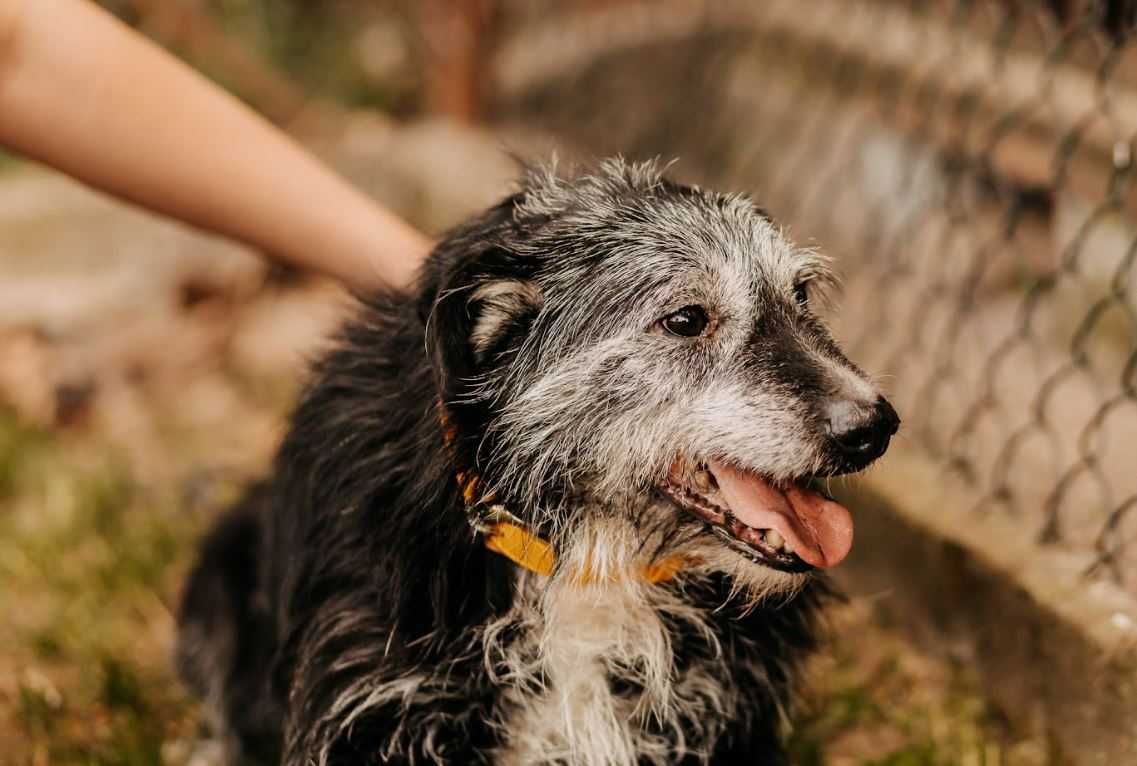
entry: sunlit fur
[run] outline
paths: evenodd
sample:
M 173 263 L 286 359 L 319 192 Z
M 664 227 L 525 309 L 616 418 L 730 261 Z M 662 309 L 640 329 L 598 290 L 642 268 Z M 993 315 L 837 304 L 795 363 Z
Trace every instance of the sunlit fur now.
M 808 281 L 811 297 L 831 279 L 825 259 L 795 246 L 749 198 L 716 194 L 666 181 L 657 165 L 608 161 L 592 173 L 564 179 L 551 167 L 528 172 L 518 193 L 446 236 L 429 259 L 414 292 L 371 295 L 315 370 L 269 480 L 232 511 L 206 542 L 181 608 L 179 657 L 184 677 L 209 704 L 230 757 L 300 764 L 394 763 L 635 764 L 785 762 L 780 743 L 791 708 L 798 664 L 814 644 L 814 618 L 826 586 L 815 576 L 780 574 L 736 553 L 654 489 L 677 456 L 732 463 L 783 481 L 835 469 L 823 428 L 825 405 L 837 398 L 870 403 L 877 395 L 873 384 L 843 356 L 795 288 Z M 481 496 L 504 504 L 557 549 L 558 565 L 551 578 L 528 572 L 487 548 L 470 527 L 456 477 L 458 471 L 479 475 Z M 704 338 L 678 338 L 660 329 L 661 318 L 689 304 L 706 308 L 712 328 Z M 676 555 L 690 563 L 673 581 L 650 585 L 635 574 L 645 565 Z

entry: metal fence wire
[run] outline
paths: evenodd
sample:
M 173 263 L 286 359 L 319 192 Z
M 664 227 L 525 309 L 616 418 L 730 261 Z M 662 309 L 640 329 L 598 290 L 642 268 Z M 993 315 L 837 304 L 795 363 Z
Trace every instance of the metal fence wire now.
M 880 375 L 904 416 L 907 446 L 930 454 L 973 489 L 974 507 L 955 509 L 961 524 L 978 515 L 1003 515 L 1035 545 L 1067 551 L 1089 577 L 1108 577 L 1137 594 L 1137 209 L 1133 157 L 1137 120 L 1137 45 L 1129 40 L 1133 4 L 1122 2 L 955 0 L 904 3 L 897 0 L 765 0 L 760 3 L 648 3 L 586 14 L 575 26 L 561 19 L 523 45 L 504 45 L 496 60 L 501 119 L 536 122 L 595 153 L 680 156 L 679 170 L 697 181 L 751 191 L 802 242 L 817 244 L 834 257 L 846 283 L 835 323 L 853 358 Z

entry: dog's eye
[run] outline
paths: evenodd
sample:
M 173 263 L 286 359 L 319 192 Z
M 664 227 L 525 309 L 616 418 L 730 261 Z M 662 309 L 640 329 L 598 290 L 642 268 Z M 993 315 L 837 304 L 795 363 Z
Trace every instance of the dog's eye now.
M 684 337 L 694 337 L 704 334 L 709 324 L 709 319 L 704 309 L 698 306 L 692 305 L 683 308 L 661 319 L 661 325 L 664 330 L 672 335 Z
M 807 306 L 809 299 L 808 280 L 802 280 L 794 284 L 794 296 L 797 303 L 802 306 Z

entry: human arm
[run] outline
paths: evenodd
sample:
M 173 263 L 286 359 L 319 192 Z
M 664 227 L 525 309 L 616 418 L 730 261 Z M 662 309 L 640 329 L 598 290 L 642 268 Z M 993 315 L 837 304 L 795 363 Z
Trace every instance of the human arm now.
M 0 143 L 123 199 L 245 242 L 298 267 L 324 272 L 358 289 L 407 284 L 431 246 L 425 236 L 342 180 L 281 132 L 242 103 L 87 0 L 0 0 Z

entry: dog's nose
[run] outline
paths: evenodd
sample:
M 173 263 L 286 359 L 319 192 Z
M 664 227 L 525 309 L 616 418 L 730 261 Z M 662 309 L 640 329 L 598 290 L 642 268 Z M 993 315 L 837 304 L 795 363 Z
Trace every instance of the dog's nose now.
M 884 397 L 879 397 L 873 405 L 868 408 L 846 400 L 833 403 L 829 408 L 827 426 L 830 439 L 840 453 L 850 470 L 859 470 L 878 458 L 887 450 L 891 438 L 899 429 L 900 419 L 893 407 Z

